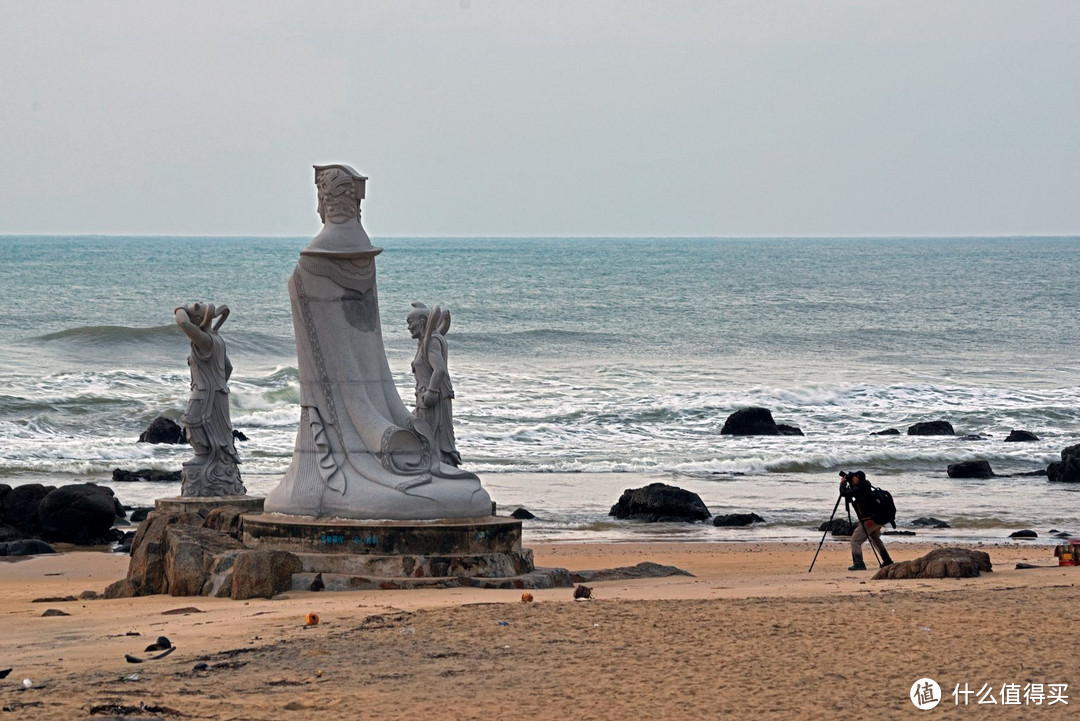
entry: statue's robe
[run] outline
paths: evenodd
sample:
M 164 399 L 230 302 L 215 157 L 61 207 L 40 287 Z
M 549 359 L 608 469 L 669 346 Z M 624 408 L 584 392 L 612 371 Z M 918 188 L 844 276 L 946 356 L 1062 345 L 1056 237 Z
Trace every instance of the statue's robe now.
M 302 255 L 288 283 L 297 346 L 301 412 L 293 458 L 282 482 L 268 495 L 263 510 L 288 514 L 366 519 L 428 519 L 490 516 L 491 500 L 475 475 L 443 463 L 426 422 L 414 419 L 399 397 L 386 359 L 381 330 L 373 257 L 352 258 Z
M 204 333 L 210 340 L 210 347 L 204 352 L 193 342 L 188 360 L 191 376 L 191 389 L 187 408 L 181 419 L 188 440 L 195 452 L 195 458 L 183 464 L 181 496 L 211 496 L 244 495 L 246 491 L 241 479 L 238 467 L 240 461 L 235 448 L 229 411 L 229 388 L 227 383 L 232 373 L 232 366 L 227 356 L 225 342 L 215 330 Z

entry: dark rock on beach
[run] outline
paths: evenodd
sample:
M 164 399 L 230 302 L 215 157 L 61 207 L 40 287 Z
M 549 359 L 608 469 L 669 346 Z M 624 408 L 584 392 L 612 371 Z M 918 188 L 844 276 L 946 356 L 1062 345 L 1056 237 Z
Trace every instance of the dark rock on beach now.
M 691 522 L 704 520 L 712 516 L 697 494 L 680 488 L 661 483 L 653 483 L 639 489 L 626 489 L 616 504 L 611 508 L 609 515 L 622 519 L 639 520 L 649 522 Z
M 140 523 L 145 520 L 149 513 L 153 511 L 154 507 L 136 507 L 131 510 L 130 516 L 127 519 L 132 523 Z
M 55 549 L 49 544 L 43 541 L 35 539 L 24 539 L 0 543 L 0 556 L 24 556 L 56 553 Z
M 96 544 L 109 539 L 109 532 L 116 519 L 117 505 L 113 492 L 110 488 L 90 483 L 61 486 L 51 491 L 40 502 L 38 512 L 43 536 L 51 540 L 83 544 Z
M 153 420 L 149 426 L 139 437 L 137 442 L 144 442 L 154 444 L 186 444 L 187 441 L 182 427 L 175 422 L 163 416 L 159 416 Z
M 951 527 L 946 521 L 932 517 L 921 517 L 912 521 L 912 525 L 919 527 L 945 528 L 949 528 Z
M 919 422 L 909 427 L 907 431 L 907 435 L 927 436 L 935 435 L 954 436 L 955 432 L 951 424 L 946 421 L 931 421 L 929 422 Z
M 825 522 L 818 527 L 818 531 L 823 532 L 829 531 L 834 536 L 851 536 L 855 529 L 855 523 L 849 521 L 845 519 L 835 518 L 831 521 Z
M 1024 430 L 1017 430 L 1013 429 L 1005 440 L 1005 442 L 1030 442 L 1037 441 L 1040 439 L 1035 434 Z
M 695 577 L 691 573 L 673 566 L 669 566 L 648 562 L 642 562 L 634 566 L 595 570 L 570 571 L 570 578 L 575 583 L 586 583 L 616 580 L 626 580 L 678 576 Z
M 59 617 L 70 616 L 71 614 L 67 612 L 63 611 L 59 609 L 50 608 L 45 610 L 41 615 L 43 617 Z
M 897 436 L 901 435 L 900 431 L 895 428 L 891 428 L 876 432 L 871 432 L 870 435 L 875 436 Z
M 165 471 L 149 469 L 139 469 L 134 471 L 117 468 L 112 471 L 112 482 L 181 482 L 181 471 Z
M 950 478 L 975 478 L 984 479 L 996 476 L 989 463 L 984 460 L 978 460 L 976 461 L 966 461 L 948 465 L 947 469 L 947 473 Z
M 115 553 L 121 553 L 130 554 L 132 543 L 136 534 L 135 531 L 130 531 L 125 533 L 116 548 L 113 549 Z
M 737 513 L 716 516 L 713 520 L 713 525 L 721 527 L 738 527 L 750 525 L 754 523 L 765 523 L 765 519 L 754 513 Z
M 945 548 L 934 550 L 922 557 L 909 561 L 896 562 L 877 571 L 872 579 L 920 579 L 943 578 L 962 578 L 977 577 L 983 572 L 992 572 L 992 565 L 989 556 L 986 552 L 959 548 Z
M 1008 536 L 1011 538 L 1037 538 L 1038 534 L 1033 530 L 1025 529 L 1014 532 Z
M 524 508 L 518 508 L 509 515 L 513 518 L 520 520 L 527 520 L 534 519 L 535 515 L 526 509 Z
M 1061 482 L 1080 483 L 1080 444 L 1067 447 L 1061 451 L 1061 461 L 1052 463 L 1046 468 L 1048 480 L 1052 482 Z
M 239 430 L 234 429 L 231 431 L 234 439 L 237 441 L 245 442 L 249 440 L 247 436 Z
M 0 506 L 2 506 L 4 523 L 20 530 L 27 536 L 35 536 L 40 535 L 41 527 L 38 512 L 38 506 L 45 497 L 55 487 L 38 484 L 26 484 L 13 488 L 3 496 Z
M 750 407 L 735 411 L 726 420 L 721 430 L 721 435 L 751 436 L 758 435 L 803 435 L 802 431 L 794 426 L 776 424 L 769 409 L 758 407 Z

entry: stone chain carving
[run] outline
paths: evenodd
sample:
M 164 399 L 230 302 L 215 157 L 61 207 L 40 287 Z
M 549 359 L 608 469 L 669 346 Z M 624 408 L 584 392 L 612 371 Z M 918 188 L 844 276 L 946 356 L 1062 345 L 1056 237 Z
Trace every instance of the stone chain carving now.
M 327 374 L 320 344 L 311 314 L 309 300 L 304 290 L 303 283 L 298 273 L 294 278 L 303 322 L 311 347 L 327 411 L 330 417 L 330 424 L 334 429 L 340 447 L 344 447 L 345 444 L 338 421 L 338 416 L 333 394 Z

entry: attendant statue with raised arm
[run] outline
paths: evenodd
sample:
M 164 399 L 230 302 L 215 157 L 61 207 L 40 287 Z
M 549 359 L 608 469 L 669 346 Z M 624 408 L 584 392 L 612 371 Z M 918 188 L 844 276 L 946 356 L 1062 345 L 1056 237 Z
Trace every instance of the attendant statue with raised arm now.
M 219 329 L 229 315 L 229 308 L 223 305 L 216 308 L 213 304 L 196 303 L 175 309 L 175 321 L 192 342 L 188 361 L 191 377 L 191 389 L 187 409 L 180 420 L 196 456 L 183 464 L 181 496 L 189 497 L 233 496 L 246 494 L 238 466 L 240 461 L 235 448 L 230 416 L 228 383 L 232 370 Z
M 416 406 L 414 412 L 418 427 L 432 442 L 433 451 L 442 463 L 457 467 L 461 464 L 461 459 L 456 447 L 453 425 L 452 402 L 454 391 L 447 369 L 448 349 L 445 336 L 450 324 L 450 313 L 437 307 L 430 311 L 423 303 L 412 302 L 413 310 L 407 317 L 408 328 L 412 337 L 418 340 L 418 349 L 412 365 L 416 385 L 415 390 Z

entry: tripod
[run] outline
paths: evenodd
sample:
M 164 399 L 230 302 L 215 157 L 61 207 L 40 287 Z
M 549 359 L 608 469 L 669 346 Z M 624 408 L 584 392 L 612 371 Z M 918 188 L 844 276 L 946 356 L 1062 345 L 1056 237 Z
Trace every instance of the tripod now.
M 842 493 L 839 494 L 833 510 L 825 526 L 825 530 L 816 552 L 807 573 L 811 572 L 822 547 L 826 537 L 831 530 L 832 522 L 838 509 L 840 501 L 846 497 Z M 881 561 L 873 538 L 867 533 L 867 539 L 877 562 L 881 567 Z M 851 504 L 849 499 L 846 503 L 846 509 L 849 523 L 851 523 Z M 861 528 L 866 528 L 863 518 L 859 517 L 859 522 Z

